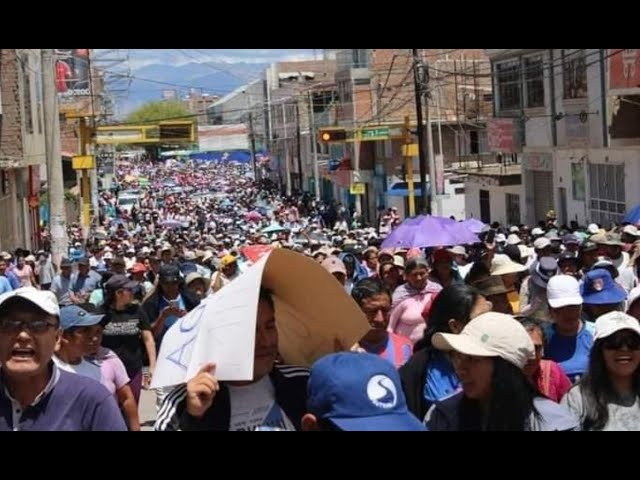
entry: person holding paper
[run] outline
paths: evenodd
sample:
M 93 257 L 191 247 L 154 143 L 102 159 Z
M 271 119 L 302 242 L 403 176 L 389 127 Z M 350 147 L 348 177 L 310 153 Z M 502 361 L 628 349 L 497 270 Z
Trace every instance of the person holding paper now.
M 284 365 L 276 363 L 278 355 L 278 337 L 273 300 L 269 291 L 261 290 L 258 305 L 256 326 L 253 381 L 244 382 L 218 382 L 215 375 L 215 364 L 205 364 L 196 376 L 186 383 L 175 388 L 166 398 L 160 410 L 154 427 L 155 431 L 192 430 L 239 431 L 252 431 L 264 428 L 283 430 L 301 430 L 302 418 L 306 411 L 308 368 Z

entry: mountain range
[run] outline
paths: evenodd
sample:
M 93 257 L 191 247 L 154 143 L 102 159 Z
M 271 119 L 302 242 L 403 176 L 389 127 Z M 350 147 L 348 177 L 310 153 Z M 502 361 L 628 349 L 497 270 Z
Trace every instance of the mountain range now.
M 201 94 L 224 96 L 239 87 L 251 81 L 263 77 L 265 69 L 270 65 L 266 63 L 219 63 L 209 62 L 205 63 L 192 62 L 182 64 L 160 63 L 147 64 L 131 70 L 131 82 L 127 90 L 129 94 L 117 102 L 115 113 L 117 117 L 123 117 L 143 104 L 149 101 L 162 100 L 164 90 L 175 90 L 178 98 L 183 98 L 193 89 Z

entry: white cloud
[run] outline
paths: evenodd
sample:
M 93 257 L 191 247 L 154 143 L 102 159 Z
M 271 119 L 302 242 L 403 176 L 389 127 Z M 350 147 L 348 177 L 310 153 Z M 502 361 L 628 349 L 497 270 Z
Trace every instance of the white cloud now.
M 193 62 L 200 63 L 212 62 L 217 63 L 269 63 L 281 61 L 306 60 L 313 59 L 314 50 L 303 49 L 187 49 L 131 49 L 129 63 L 132 69 L 135 70 L 144 66 L 159 63 L 168 63 L 178 66 Z M 315 51 L 316 55 L 321 55 L 322 49 Z

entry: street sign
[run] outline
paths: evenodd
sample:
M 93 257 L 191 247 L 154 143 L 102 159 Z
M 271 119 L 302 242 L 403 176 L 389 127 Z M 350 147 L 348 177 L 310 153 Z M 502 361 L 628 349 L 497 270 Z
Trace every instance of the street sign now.
M 350 193 L 353 195 L 364 195 L 365 193 L 365 183 L 358 182 L 360 183 L 352 183 L 350 186 Z
M 366 127 L 361 129 L 361 141 L 385 140 L 389 138 L 389 127 Z

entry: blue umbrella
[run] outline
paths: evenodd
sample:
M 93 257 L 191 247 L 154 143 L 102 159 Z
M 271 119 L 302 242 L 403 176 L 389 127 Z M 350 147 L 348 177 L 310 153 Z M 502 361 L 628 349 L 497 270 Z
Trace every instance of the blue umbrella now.
M 623 222 L 625 222 L 630 223 L 635 225 L 640 222 L 640 205 L 638 205 L 628 212 L 626 214 L 623 220 Z
M 287 229 L 277 224 L 273 224 L 261 231 L 261 233 L 265 234 L 269 234 L 287 231 Z

